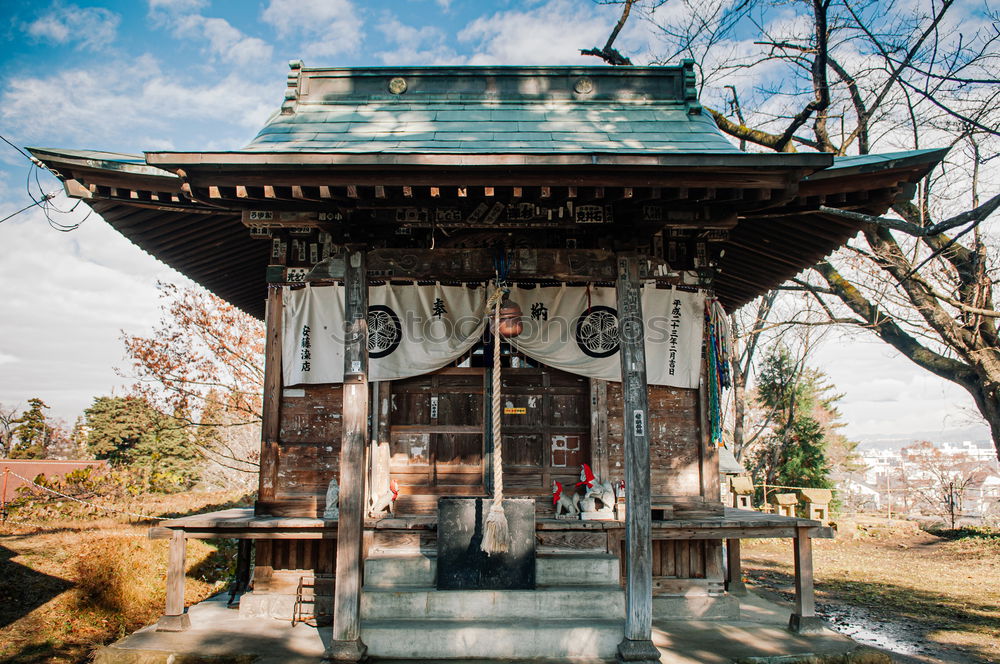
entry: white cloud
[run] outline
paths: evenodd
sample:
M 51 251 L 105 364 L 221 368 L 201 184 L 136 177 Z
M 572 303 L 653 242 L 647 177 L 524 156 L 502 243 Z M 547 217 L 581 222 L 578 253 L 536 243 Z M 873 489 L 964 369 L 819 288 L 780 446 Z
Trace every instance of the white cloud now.
M 159 11 L 185 13 L 199 11 L 208 5 L 207 0 L 148 0 L 149 11 L 152 14 Z
M 179 37 L 198 38 L 206 40 L 208 44 L 208 51 L 214 56 L 228 63 L 243 65 L 270 60 L 272 55 L 272 46 L 260 38 L 247 36 L 224 19 L 206 17 L 199 14 L 188 14 L 177 17 L 174 22 L 174 34 Z
M 375 56 L 387 65 L 449 65 L 460 64 L 465 60 L 447 45 L 447 37 L 443 31 L 433 26 L 414 27 L 403 24 L 394 16 L 386 14 L 377 29 L 384 34 L 387 42 L 395 46 L 393 49 L 376 53 Z
M 114 42 L 120 19 L 119 15 L 106 9 L 93 7 L 83 8 L 76 5 L 63 5 L 55 3 L 50 10 L 26 26 L 28 34 L 39 40 L 60 44 L 77 43 L 77 48 L 102 49 Z
M 158 319 L 160 305 L 155 284 L 158 278 L 186 285 L 190 282 L 132 245 L 94 214 L 76 231 L 61 234 L 49 228 L 40 210 L 34 210 L 0 225 L 0 244 L 5 250 L 0 266 L 0 282 L 5 285 L 4 315 L 0 319 L 0 403 L 16 404 L 38 395 L 52 407 L 52 415 L 71 421 L 97 394 L 106 394 L 124 381 L 115 374 L 114 367 L 124 367 L 120 332 L 147 333 Z M 64 221 L 81 219 L 87 211 L 82 205 Z M 61 197 L 55 201 L 63 209 L 70 207 L 70 202 Z
M 176 38 L 195 40 L 205 43 L 205 50 L 220 61 L 243 66 L 250 64 L 269 61 L 273 53 L 273 47 L 265 40 L 247 35 L 223 18 L 205 16 L 199 12 L 208 4 L 202 0 L 149 0 L 149 16 L 158 24 L 169 27 Z
M 297 53 L 307 56 L 330 56 L 338 54 L 356 52 L 363 39 L 363 20 L 350 0 L 271 0 L 261 16 L 263 21 L 273 26 L 281 38 L 297 38 L 301 40 Z
M 863 437 L 874 435 L 905 435 L 918 432 L 944 430 L 963 426 L 967 423 L 965 411 L 973 405 L 971 397 L 958 386 L 921 369 L 886 345 L 864 332 L 839 334 L 829 339 L 807 362 L 825 371 L 836 391 L 845 394 L 838 407 L 846 424 L 845 435 Z
M 594 5 L 567 0 L 552 0 L 529 10 L 511 10 L 477 18 L 457 35 L 461 42 L 475 44 L 469 65 L 522 65 L 601 64 L 594 57 L 580 55 L 579 50 L 596 45 L 603 45 L 614 22 L 610 22 L 606 11 L 595 11 Z
M 166 134 L 177 136 L 177 122 L 189 122 L 191 127 L 203 127 L 205 123 L 223 123 L 231 129 L 234 142 L 259 128 L 280 101 L 273 86 L 250 83 L 238 73 L 231 73 L 220 79 L 202 84 L 189 84 L 175 75 L 164 73 L 153 56 L 145 55 L 125 63 L 110 63 L 104 66 L 62 70 L 48 75 L 30 75 L 4 80 L 0 97 L 0 120 L 19 135 L 23 142 L 42 140 L 51 145 L 53 141 L 91 142 L 100 135 L 102 146 L 121 144 L 138 147 Z M 46 112 L 42 115 L 37 112 L 39 100 L 45 100 Z M 190 140 L 191 131 L 184 136 Z

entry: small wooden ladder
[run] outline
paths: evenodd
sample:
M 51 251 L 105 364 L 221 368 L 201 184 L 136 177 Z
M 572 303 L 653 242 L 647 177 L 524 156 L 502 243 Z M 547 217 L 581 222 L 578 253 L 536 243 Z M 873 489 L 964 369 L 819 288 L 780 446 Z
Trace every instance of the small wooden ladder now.
M 296 599 L 293 609 L 291 622 L 293 626 L 298 622 L 315 621 L 315 604 L 316 600 L 315 587 L 315 581 L 307 584 L 306 577 L 299 577 L 296 593 Z M 304 609 L 305 604 L 312 606 L 312 611 L 307 613 Z

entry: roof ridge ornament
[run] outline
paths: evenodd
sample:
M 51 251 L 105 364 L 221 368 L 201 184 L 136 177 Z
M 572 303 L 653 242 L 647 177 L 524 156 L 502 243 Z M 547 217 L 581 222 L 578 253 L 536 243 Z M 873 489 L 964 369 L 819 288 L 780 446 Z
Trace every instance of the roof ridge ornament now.
M 395 76 L 388 82 L 388 91 L 394 95 L 401 95 L 407 90 L 408 86 L 406 79 L 400 76 Z
M 299 96 L 300 83 L 300 79 L 304 65 L 301 59 L 290 60 L 288 64 L 291 71 L 287 78 L 287 86 L 281 108 L 281 115 L 290 115 L 294 114 Z
M 694 71 L 695 59 L 686 58 L 681 61 L 682 73 L 683 99 L 687 109 L 688 115 L 701 115 L 703 108 L 699 101 L 696 72 Z

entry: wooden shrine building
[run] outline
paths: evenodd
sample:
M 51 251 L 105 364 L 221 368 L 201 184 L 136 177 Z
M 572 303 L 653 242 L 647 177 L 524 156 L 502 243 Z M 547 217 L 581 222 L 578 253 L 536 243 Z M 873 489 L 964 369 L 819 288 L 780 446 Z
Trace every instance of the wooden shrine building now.
M 857 223 L 817 212 L 821 205 L 876 214 L 913 194 L 915 184 L 943 156 L 940 150 L 841 158 L 819 153 L 747 154 L 730 144 L 698 102 L 692 63 L 672 67 L 306 68 L 293 61 L 283 104 L 247 148 L 223 152 L 149 152 L 142 156 L 35 148 L 31 152 L 62 179 L 69 195 L 82 199 L 131 242 L 267 324 L 260 482 L 256 507 L 164 521 L 152 533 L 172 541 L 167 607 L 159 629 L 184 630 L 183 565 L 185 538 L 234 537 L 254 549 L 252 592 L 241 597 L 241 613 L 332 621 L 329 658 L 513 658 L 658 660 L 650 635 L 652 620 L 724 617 L 738 609 L 740 538 L 790 537 L 796 554 L 796 605 L 790 628 L 807 631 L 813 624 L 811 538 L 831 536 L 825 523 L 729 508 L 721 503 L 718 458 L 718 384 L 725 369 L 723 316 L 825 257 L 859 230 Z M 478 543 L 491 496 L 501 488 L 510 530 L 510 552 L 480 557 Z M 502 305 L 520 307 L 519 336 L 497 336 L 489 322 L 497 281 L 509 291 Z M 612 490 L 586 497 L 588 485 Z M 570 501 L 552 500 L 554 486 Z

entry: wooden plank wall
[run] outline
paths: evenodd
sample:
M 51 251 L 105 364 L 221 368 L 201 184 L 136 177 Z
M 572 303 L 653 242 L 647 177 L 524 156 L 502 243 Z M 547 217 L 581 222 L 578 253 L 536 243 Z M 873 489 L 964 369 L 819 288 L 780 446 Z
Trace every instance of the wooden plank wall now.
M 697 390 L 659 386 L 648 386 L 649 407 L 651 494 L 654 505 L 673 504 L 676 513 L 685 511 L 702 502 L 701 469 L 701 431 Z M 622 445 L 622 403 L 620 383 L 608 383 L 607 391 L 609 468 L 612 480 L 624 479 L 624 453 Z
M 330 479 L 338 475 L 339 467 L 342 415 L 342 385 L 308 385 L 298 389 L 284 390 L 281 397 L 276 467 L 276 478 L 273 500 L 259 505 L 259 509 L 274 516 L 321 516 L 325 507 L 325 494 Z

